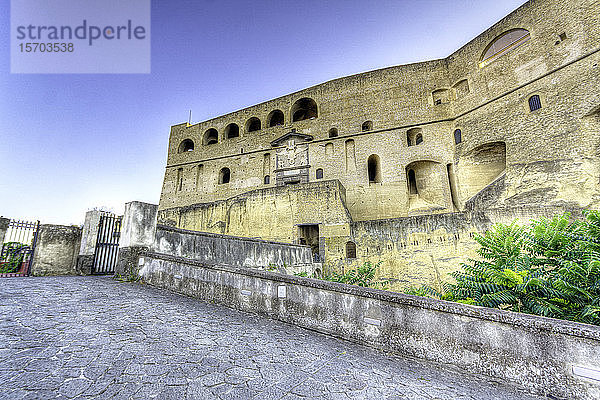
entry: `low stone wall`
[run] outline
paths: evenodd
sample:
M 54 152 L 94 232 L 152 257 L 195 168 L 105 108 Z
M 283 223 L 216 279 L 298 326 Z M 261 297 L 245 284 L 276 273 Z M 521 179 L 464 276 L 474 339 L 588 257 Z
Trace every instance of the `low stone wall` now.
M 312 275 L 313 269 L 312 251 L 309 246 L 275 242 L 262 240 L 201 232 L 189 231 L 162 225 L 157 226 L 155 240 L 151 250 L 161 253 L 193 260 L 210 265 L 226 265 L 234 267 L 257 268 L 276 268 L 281 272 L 288 273 L 307 272 Z
M 32 269 L 32 275 L 38 276 L 51 275 L 66 275 L 75 274 L 75 268 L 80 247 L 82 228 L 75 226 L 52 225 L 44 224 L 40 226 L 34 254 Z
M 427 360 L 514 383 L 531 392 L 557 399 L 581 399 L 588 400 L 600 398 L 600 380 L 593 380 L 594 370 L 600 370 L 600 327 L 454 303 L 257 270 L 212 266 L 170 255 L 148 252 L 140 255 L 140 274 L 147 283 L 244 311 L 260 313 L 290 323 L 364 344 Z M 592 378 L 580 378 L 587 375 Z

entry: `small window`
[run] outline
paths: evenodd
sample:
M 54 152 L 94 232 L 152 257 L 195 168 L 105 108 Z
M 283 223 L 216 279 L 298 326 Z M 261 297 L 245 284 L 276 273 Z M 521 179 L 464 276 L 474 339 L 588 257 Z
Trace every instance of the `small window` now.
M 373 122 L 371 121 L 366 121 L 362 124 L 361 128 L 363 132 L 370 131 L 373 129 Z
M 236 123 L 230 123 L 225 129 L 225 137 L 229 139 L 238 137 L 240 136 L 239 127 Z
M 329 129 L 329 136 L 330 138 L 337 137 L 338 135 L 338 129 L 336 128 L 333 128 Z
M 219 177 L 219 184 L 226 184 L 230 182 L 230 169 L 228 168 L 223 168 L 220 170 Z
M 356 259 L 356 245 L 354 242 L 350 241 L 349 240 L 346 244 L 346 258 L 351 259 Z
M 320 168 L 316 170 L 316 179 L 323 179 L 323 169 Z
M 216 129 L 212 128 L 206 131 L 203 137 L 203 144 L 206 145 L 210 145 L 218 143 L 218 132 Z
M 271 176 L 267 175 L 265 176 L 264 177 L 264 184 L 266 185 L 270 184 L 270 177 Z
M 178 149 L 179 154 L 180 153 L 193 151 L 194 149 L 194 142 L 190 139 L 186 139 L 182 141 Z
M 408 147 L 420 144 L 423 140 L 422 133 L 422 128 L 412 128 L 407 131 L 407 143 Z
M 529 98 L 529 107 L 531 112 L 535 111 L 542 108 L 541 100 L 540 99 L 539 95 L 534 95 Z
M 455 144 L 458 144 L 462 142 L 462 133 L 460 129 L 456 129 L 454 132 L 454 136 Z

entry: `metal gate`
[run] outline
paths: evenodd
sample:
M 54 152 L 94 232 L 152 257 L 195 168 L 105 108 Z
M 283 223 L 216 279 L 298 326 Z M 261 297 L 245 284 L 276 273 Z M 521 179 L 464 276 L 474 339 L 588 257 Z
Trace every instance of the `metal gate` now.
M 95 248 L 94 257 L 91 274 L 111 274 L 115 272 L 115 267 L 118 260 L 118 250 L 121 231 L 122 217 L 110 214 L 100 215 L 98 230 L 98 234 Z
M 34 222 L 17 220 L 10 220 L 4 237 L 0 254 L 0 277 L 25 276 L 30 275 L 32 266 L 35 247 L 37 242 L 40 222 L 38 221 Z

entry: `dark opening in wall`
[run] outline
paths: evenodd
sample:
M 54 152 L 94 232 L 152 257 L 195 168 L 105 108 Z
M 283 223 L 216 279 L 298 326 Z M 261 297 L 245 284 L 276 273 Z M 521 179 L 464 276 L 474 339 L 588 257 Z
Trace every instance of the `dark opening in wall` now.
M 418 191 L 416 183 L 416 176 L 414 170 L 410 169 L 408 171 L 408 178 L 407 176 L 408 184 L 409 194 L 418 194 Z
M 346 258 L 351 259 L 356 259 L 356 245 L 354 242 L 350 241 L 349 240 L 346 244 Z
M 456 129 L 454 132 L 454 136 L 455 144 L 458 144 L 462 142 L 462 133 L 460 129 Z
M 190 139 L 186 139 L 182 141 L 179 146 L 178 151 L 180 153 L 191 151 L 195 150 L 194 149 L 194 142 Z
M 225 129 L 225 137 L 229 139 L 238 137 L 240 136 L 239 127 L 236 123 L 230 123 Z
M 530 97 L 528 101 L 529 103 L 529 107 L 531 112 L 535 111 L 542 108 L 541 100 L 539 96 L 540 95 L 534 95 Z
M 181 191 L 183 186 L 183 168 L 178 168 L 177 172 L 176 189 L 177 191 Z
M 316 170 L 316 179 L 322 179 L 323 177 L 323 169 L 320 168 Z
M 447 164 L 447 173 L 449 184 L 450 193 L 452 202 L 453 205 L 455 210 L 459 210 L 459 202 L 457 189 L 456 184 L 456 178 L 453 171 L 452 164 Z
M 381 172 L 380 159 L 378 155 L 373 154 L 368 157 L 368 173 L 369 183 L 381 183 Z
M 196 176 L 196 188 L 197 190 L 201 188 L 204 168 L 203 164 L 199 164 L 197 167 Z
M 212 128 L 206 131 L 203 137 L 203 145 L 210 145 L 218 143 L 218 132 L 216 129 Z
M 373 129 L 373 122 L 371 121 L 366 121 L 362 123 L 361 129 L 363 132 L 370 131 Z
M 219 184 L 226 184 L 230 182 L 230 169 L 225 167 L 220 170 L 219 177 Z
M 264 184 L 266 185 L 270 184 L 270 177 L 271 176 L 267 175 L 265 176 L 264 177 Z
M 267 123 L 268 127 L 272 127 L 284 125 L 284 115 L 282 111 L 280 110 L 273 110 L 267 117 Z
M 301 98 L 295 102 L 291 109 L 292 122 L 300 121 L 309 119 L 318 118 L 318 110 L 316 102 L 312 99 L 308 98 Z
M 329 129 L 329 136 L 330 138 L 337 137 L 338 135 L 338 129 L 336 128 L 333 128 Z
M 246 132 L 250 132 L 257 131 L 261 130 L 261 120 L 255 117 L 252 117 L 247 121 L 246 126 Z
M 407 131 L 407 145 L 410 146 L 417 145 L 423 142 L 422 129 L 420 128 L 412 128 Z

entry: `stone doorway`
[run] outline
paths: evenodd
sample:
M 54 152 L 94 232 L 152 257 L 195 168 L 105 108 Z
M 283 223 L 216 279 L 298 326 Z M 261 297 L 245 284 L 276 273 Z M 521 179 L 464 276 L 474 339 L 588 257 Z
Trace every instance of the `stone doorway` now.
M 304 225 L 299 225 L 299 243 L 310 246 L 313 254 L 313 259 L 319 258 L 319 224 L 306 224 Z

